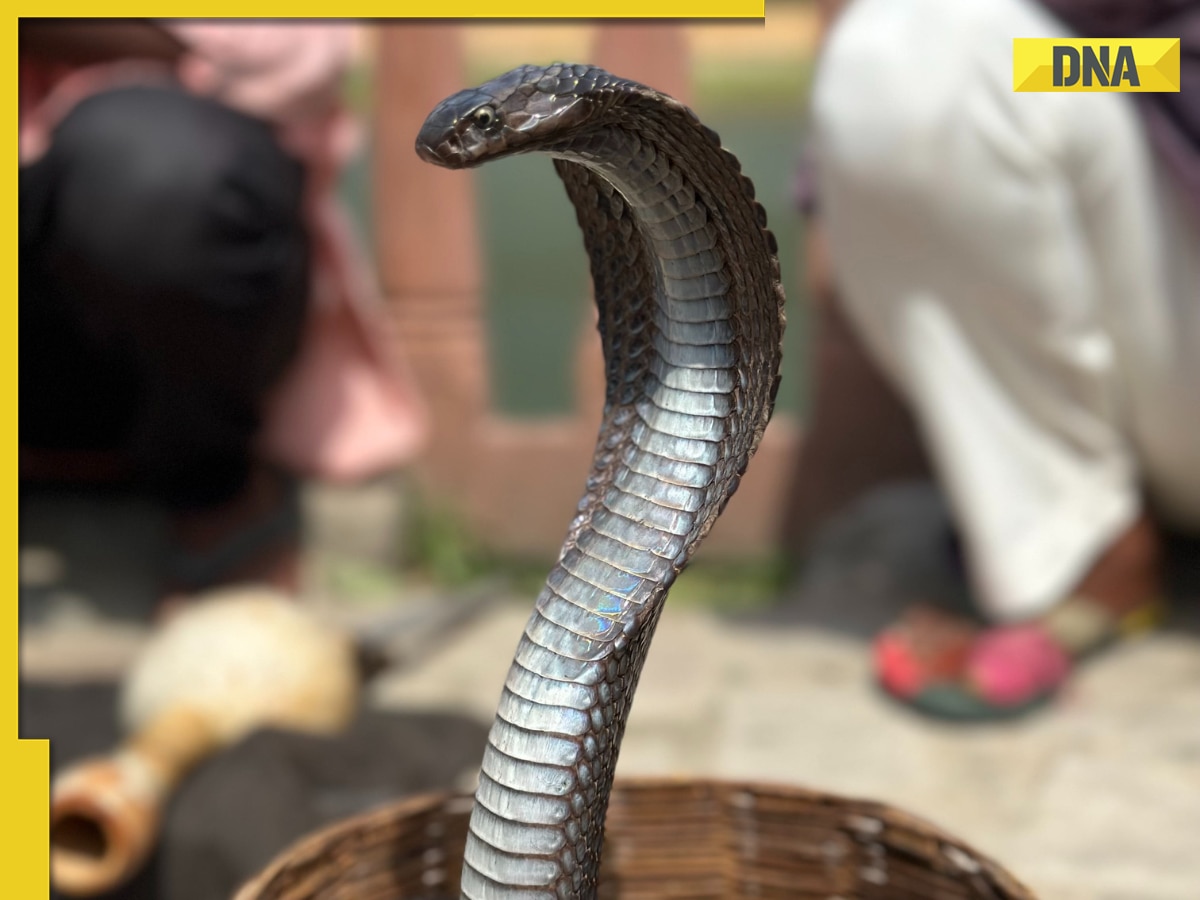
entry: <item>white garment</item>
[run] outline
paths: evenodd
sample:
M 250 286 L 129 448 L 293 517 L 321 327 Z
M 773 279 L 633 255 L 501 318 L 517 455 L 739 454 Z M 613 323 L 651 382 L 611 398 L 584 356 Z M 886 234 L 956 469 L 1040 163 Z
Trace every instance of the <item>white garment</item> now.
M 865 342 L 909 401 L 921 425 L 965 537 L 975 584 L 988 613 L 1004 621 L 1036 615 L 1061 600 L 1141 509 L 1143 486 L 1170 517 L 1200 526 L 1200 225 L 1155 160 L 1129 94 L 1015 94 L 1012 89 L 1012 38 L 1066 35 L 1065 27 L 1027 0 L 852 0 L 835 25 L 818 66 L 813 106 L 821 206 L 838 285 Z

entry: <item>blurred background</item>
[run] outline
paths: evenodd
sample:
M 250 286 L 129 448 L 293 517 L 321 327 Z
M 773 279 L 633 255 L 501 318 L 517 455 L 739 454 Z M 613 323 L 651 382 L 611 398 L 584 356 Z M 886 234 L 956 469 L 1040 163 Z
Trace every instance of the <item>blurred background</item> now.
M 137 716 L 117 713 L 122 686 L 178 608 L 222 583 L 265 580 L 332 632 L 350 636 L 362 706 L 337 733 L 291 736 L 273 727 L 239 734 L 192 769 L 170 801 L 159 847 L 133 881 L 102 897 L 222 898 L 296 837 L 320 825 L 408 793 L 471 784 L 511 652 L 571 515 L 591 456 L 604 385 L 585 257 L 573 211 L 547 158 L 515 158 L 468 173 L 437 171 L 417 160 L 411 144 L 422 119 L 440 98 L 524 63 L 587 60 L 684 98 L 742 161 L 777 237 L 789 309 L 778 412 L 738 494 L 670 598 L 629 723 L 618 772 L 750 778 L 791 783 L 892 802 L 948 828 L 1005 864 L 1047 898 L 1195 898 L 1200 883 L 1200 560 L 1194 540 L 1172 539 L 1169 566 L 1173 612 L 1167 628 L 1120 646 L 1085 668 L 1049 710 L 1013 722 L 967 727 L 929 721 L 888 702 L 873 684 L 867 641 L 916 598 L 965 609 L 969 591 L 952 543 L 950 518 L 912 423 L 837 311 L 833 285 L 797 202 L 812 76 L 823 28 L 819 3 L 770 0 L 765 23 L 631 24 L 346 24 L 335 88 L 338 129 L 320 165 L 349 250 L 373 284 L 333 314 L 361 364 L 386 369 L 389 387 L 372 392 L 370 370 L 345 395 L 366 399 L 345 443 L 292 467 L 295 516 L 284 577 L 172 580 L 178 547 L 192 536 L 168 502 L 102 472 L 94 456 L 64 459 L 22 449 L 21 540 L 22 737 L 51 737 L 54 770 L 116 746 Z M 273 523 L 276 497 L 228 530 L 254 556 L 257 515 Z M 350 433 L 391 417 L 393 428 L 378 450 Z

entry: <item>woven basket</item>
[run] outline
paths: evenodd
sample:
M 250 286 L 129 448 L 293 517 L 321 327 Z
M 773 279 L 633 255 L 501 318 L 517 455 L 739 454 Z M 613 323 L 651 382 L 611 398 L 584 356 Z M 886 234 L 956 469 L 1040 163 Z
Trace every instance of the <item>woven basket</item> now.
M 927 823 L 882 804 L 845 799 L 792 787 L 702 780 L 637 780 L 619 781 L 611 794 L 599 898 L 788 898 L 926 900 L 985 898 L 992 900 L 1031 900 L 1033 894 L 994 862 Z M 303 839 L 280 856 L 235 896 L 242 900 L 455 900 L 472 797 L 463 793 L 419 796 L 348 820 Z

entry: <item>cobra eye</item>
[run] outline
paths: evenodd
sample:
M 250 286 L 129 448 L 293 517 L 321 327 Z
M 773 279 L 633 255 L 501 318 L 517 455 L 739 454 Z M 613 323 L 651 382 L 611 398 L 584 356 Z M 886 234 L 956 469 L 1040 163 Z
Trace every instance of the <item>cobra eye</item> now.
M 497 112 L 492 106 L 481 106 L 472 113 L 472 117 L 475 124 L 482 128 L 488 128 L 497 122 L 499 117 Z

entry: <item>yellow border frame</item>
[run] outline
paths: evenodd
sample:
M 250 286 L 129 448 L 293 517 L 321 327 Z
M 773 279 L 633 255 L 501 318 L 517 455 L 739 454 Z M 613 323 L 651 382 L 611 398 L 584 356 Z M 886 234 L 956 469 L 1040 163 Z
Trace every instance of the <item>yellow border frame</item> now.
M 5 569 L 14 601 L 3 621 L 0 640 L 11 655 L 8 663 L 12 678 L 0 707 L 0 724 L 8 733 L 0 741 L 0 841 L 4 849 L 2 896 L 22 900 L 49 896 L 49 740 L 19 740 L 19 643 L 17 591 L 19 550 L 17 513 L 19 477 L 14 477 L 3 490 L 4 527 L 13 555 Z M 587 9 L 581 4 L 565 4 L 560 0 L 524 0 L 508 2 L 481 0 L 411 0 L 404 4 L 405 18 L 472 19 L 490 18 L 617 19 L 764 19 L 766 0 L 619 0 L 606 6 L 605 14 L 564 14 L 564 8 Z M 0 347 L 3 352 L 4 416 L 8 431 L 3 458 L 5 467 L 17 470 L 17 364 L 18 342 L 17 285 L 17 229 L 11 218 L 4 234 L 4 266 L 10 285 Z M 5 95 L 4 112 L 11 124 L 17 121 L 18 16 L 8 25 L 9 87 Z M 172 13 L 177 18 L 191 16 L 245 18 L 244 6 L 221 2 L 201 2 L 196 9 Z M 342 18 L 396 18 L 396 3 L 355 3 Z M 265 3 L 255 17 L 274 11 L 281 18 L 317 18 L 313 4 Z M 4 180 L 3 206 L 11 210 L 17 205 L 19 161 L 14 141 L 8 178 Z M 36 10 L 37 16 L 96 16 L 96 10 L 79 3 L 55 3 L 50 10 Z M 109 17 L 161 16 L 161 6 L 135 2 L 119 4 L 119 12 L 107 11 Z
M 3 487 L 4 530 L 12 555 L 4 568 L 13 601 L 3 620 L 1 639 L 6 654 L 12 654 L 8 663 L 12 681 L 1 693 L 0 726 L 6 731 L 0 738 L 0 841 L 4 849 L 3 878 L 6 883 L 0 889 L 5 896 L 32 900 L 49 896 L 49 740 L 18 740 L 19 724 L 18 536 L 18 472 Z M 0 357 L 3 361 L 5 442 L 3 456 L 5 468 L 18 469 L 17 398 L 18 307 L 17 302 L 17 217 L 5 220 L 4 260 L 9 298 L 0 332 Z M 18 35 L 16 18 L 7 30 L 10 64 L 9 87 L 4 96 L 4 111 L 10 123 L 17 123 L 18 73 Z M 12 211 L 17 207 L 18 169 L 17 141 L 13 141 L 9 177 L 3 180 L 3 204 Z

